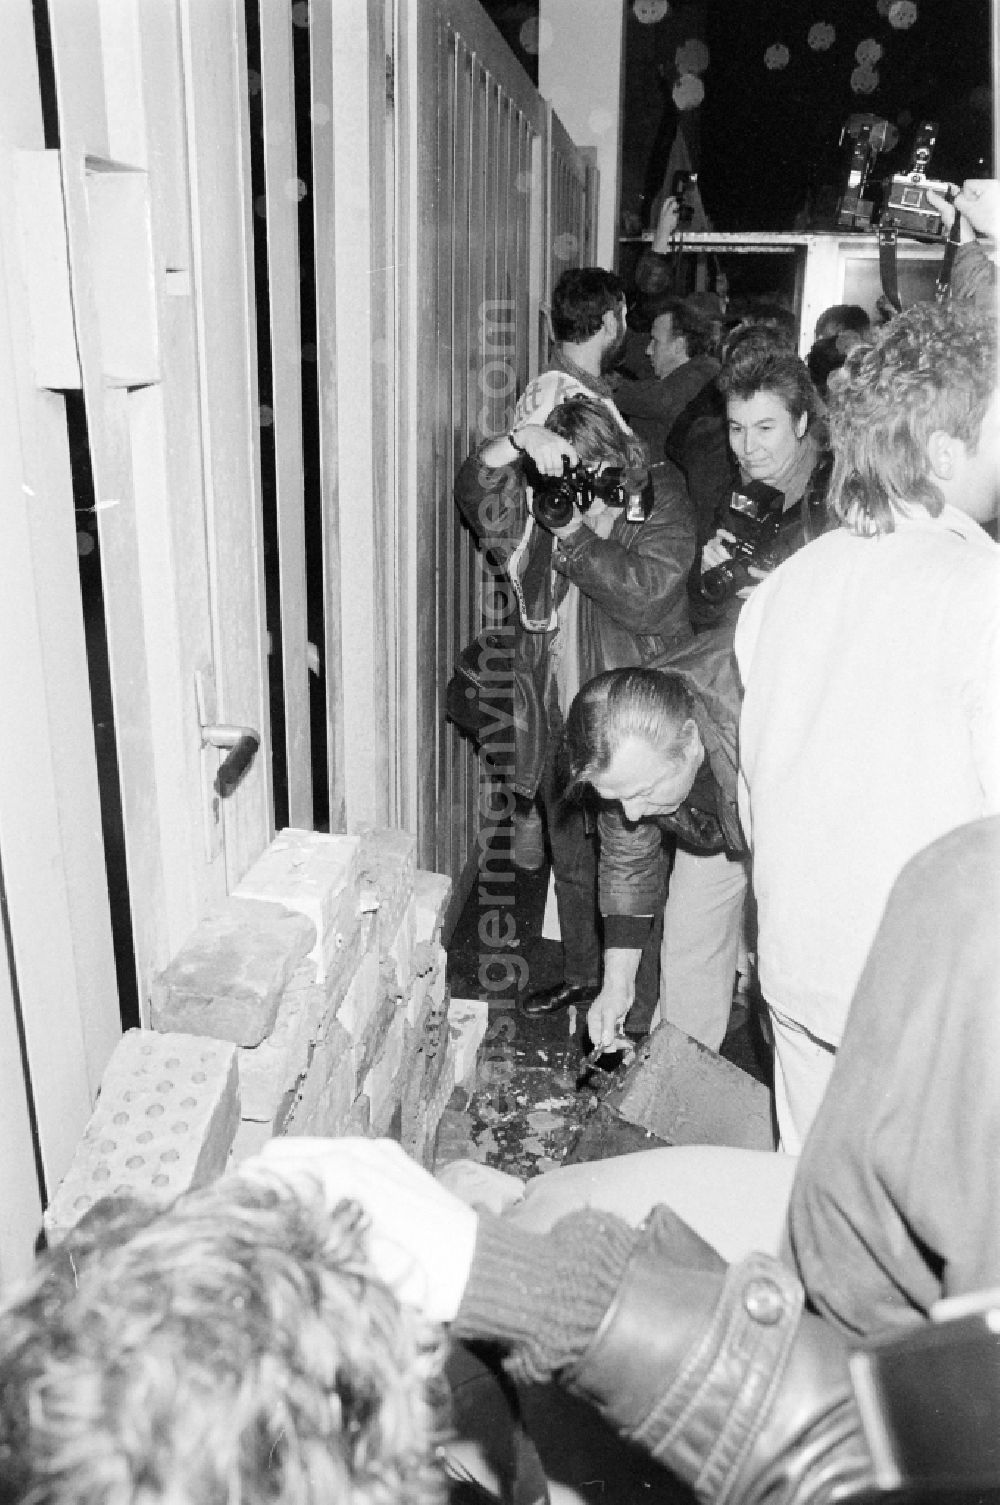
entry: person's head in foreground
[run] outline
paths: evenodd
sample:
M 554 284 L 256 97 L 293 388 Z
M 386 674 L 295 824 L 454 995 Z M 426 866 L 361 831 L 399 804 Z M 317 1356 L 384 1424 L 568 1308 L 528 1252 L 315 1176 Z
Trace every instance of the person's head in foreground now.
M 872 345 L 858 345 L 830 381 L 830 421 L 835 460 L 828 501 L 839 520 L 856 534 L 867 536 L 894 531 L 894 515 L 922 509 L 935 518 L 948 503 L 981 523 L 995 516 L 1000 462 L 1000 399 L 997 392 L 997 331 L 991 316 L 957 303 L 917 303 L 879 330 Z
M 7 1505 L 302 1505 L 436 1505 L 444 1493 L 434 1455 L 440 1417 L 434 1403 L 441 1361 L 438 1329 L 399 1305 L 369 1262 L 359 1205 L 343 1201 L 330 1212 L 321 1192 L 292 1191 L 278 1179 L 231 1177 L 182 1198 L 168 1211 L 118 1199 L 100 1203 L 62 1243 L 42 1257 L 26 1288 L 0 1314 L 0 1503 Z
M 589 681 L 574 698 L 566 724 L 566 751 L 571 787 L 589 786 L 601 800 L 618 803 L 628 821 L 675 813 L 691 790 L 705 751 L 694 717 L 694 700 L 680 675 L 647 669 L 630 668 L 605 672 Z

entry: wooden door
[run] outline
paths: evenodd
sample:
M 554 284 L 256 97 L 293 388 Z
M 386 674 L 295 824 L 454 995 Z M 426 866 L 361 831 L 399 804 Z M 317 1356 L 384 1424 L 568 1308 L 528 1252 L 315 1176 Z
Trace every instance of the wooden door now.
M 109 695 L 136 992 L 142 1017 L 151 975 L 168 961 L 209 905 L 237 882 L 272 834 L 271 801 L 244 21 L 238 0 L 6 0 L 0 20 L 0 175 L 7 211 L 0 219 L 0 462 L 4 473 L 0 592 L 2 731 L 0 741 L 0 850 L 7 968 L 0 976 L 2 1191 L 11 1227 L 0 1242 L 0 1279 L 14 1278 L 31 1252 L 39 1208 L 67 1167 L 121 1026 L 102 825 L 109 827 L 91 693 L 99 642 Z M 215 782 L 223 752 L 204 742 L 204 724 L 253 728 L 261 748 L 238 788 L 222 799 Z M 98 619 L 82 597 L 76 540 L 86 532 L 99 560 Z

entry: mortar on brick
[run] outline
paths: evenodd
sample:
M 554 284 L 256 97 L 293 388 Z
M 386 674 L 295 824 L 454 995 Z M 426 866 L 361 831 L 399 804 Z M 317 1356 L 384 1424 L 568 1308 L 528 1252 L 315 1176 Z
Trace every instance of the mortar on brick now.
M 393 992 L 381 991 L 377 1008 L 362 1033 L 353 1043 L 353 1056 L 359 1088 L 379 1055 L 386 1037 L 400 1009 L 400 1002 Z
M 281 999 L 272 1033 L 256 1047 L 239 1049 L 238 1055 L 242 1119 L 271 1123 L 274 1132 L 278 1131 L 283 1100 L 296 1086 L 308 1067 L 314 1039 L 321 1033 L 328 1012 L 325 988 L 315 981 L 315 964 L 307 959 L 296 971 Z
M 416 936 L 418 942 L 439 941 L 444 915 L 452 892 L 452 880 L 448 877 L 430 870 L 417 869 L 414 881 L 414 897 L 417 913 Z
M 223 1171 L 239 1126 L 240 1114 L 236 1051 L 231 1043 L 181 1034 L 163 1034 L 135 1029 L 123 1035 L 104 1072 L 98 1101 L 68 1171 L 43 1218 L 49 1241 L 57 1241 L 99 1198 L 116 1194 L 133 1194 L 159 1202 L 171 1201 L 183 1192 L 208 1183 Z
M 405 993 L 409 987 L 413 976 L 413 961 L 416 944 L 416 902 L 411 898 L 404 910 L 398 927 L 388 946 L 383 949 L 383 959 L 385 964 L 392 969 L 401 993 Z
M 359 908 L 359 837 L 325 834 L 291 828 L 280 831 L 237 886 L 237 896 L 277 903 L 310 919 L 316 933 L 312 953 L 319 981 L 325 981 L 332 951 L 337 949 L 336 937 L 352 925 Z
M 370 1102 L 366 1095 L 362 1094 L 353 1103 L 345 1119 L 342 1132 L 345 1136 L 368 1137 L 371 1133 L 371 1107 Z
M 430 1169 L 433 1165 L 437 1130 L 455 1086 L 453 1056 L 448 1048 L 444 1053 L 433 1087 L 416 1098 L 404 1099 L 401 1139 L 402 1146 L 411 1156 Z
M 378 896 L 378 932 L 380 950 L 384 956 L 391 945 L 413 891 L 416 871 L 416 841 L 410 833 L 382 828 L 367 828 L 360 833 L 361 847 L 359 858 L 359 867 L 364 879 L 374 887 Z
M 412 1115 L 420 1101 L 429 1100 L 435 1092 L 444 1060 L 448 1053 L 449 1039 L 448 1016 L 449 1000 L 446 992 L 442 1004 L 433 1006 L 429 1003 L 415 1028 L 408 1028 L 402 1073 L 404 1110 L 404 1122 L 408 1108 Z
M 378 1007 L 380 994 L 380 965 L 377 950 L 371 949 L 361 957 L 341 1000 L 335 1010 L 336 1019 L 352 1040 L 360 1038 Z
M 211 1037 L 246 1046 L 258 1045 L 272 1030 L 282 995 L 299 962 L 311 949 L 316 935 L 311 921 L 276 904 L 231 896 L 198 925 L 174 958 L 152 981 L 150 994 L 151 1020 L 154 1030 Z
M 455 1060 L 455 1085 L 468 1086 L 471 1091 L 476 1079 L 479 1048 L 485 1036 L 488 1025 L 488 1005 L 486 1000 L 458 998 L 452 997 L 448 1012 L 448 1025 L 451 1044 Z
M 362 1090 L 370 1100 L 372 1132 L 377 1136 L 387 1133 L 393 1115 L 401 1101 L 403 1086 L 400 1069 L 403 1058 L 405 1019 L 401 1011 L 394 1016 L 378 1057 L 364 1079 Z
M 366 957 L 373 953 L 377 956 L 376 921 L 374 913 L 359 912 L 352 929 L 341 937 L 342 945 L 329 953 L 325 984 L 328 1012 L 331 1017 L 338 1013 L 354 980 L 365 961 Z
M 306 1072 L 300 1082 L 283 1123 L 282 1132 L 287 1134 L 333 1136 L 343 1132 L 343 1124 L 357 1096 L 357 1081 L 351 1040 L 336 1021 L 331 1021 L 322 1039 L 316 1043 Z
M 243 1119 L 237 1131 L 230 1154 L 227 1169 L 232 1169 L 247 1159 L 257 1154 L 270 1139 L 274 1137 L 271 1126 L 265 1123 Z
M 443 1003 L 446 985 L 447 956 L 442 947 L 437 947 L 432 966 L 424 967 L 417 971 L 406 997 L 407 1019 L 412 1024 L 416 1024 L 427 1004 L 437 1008 Z

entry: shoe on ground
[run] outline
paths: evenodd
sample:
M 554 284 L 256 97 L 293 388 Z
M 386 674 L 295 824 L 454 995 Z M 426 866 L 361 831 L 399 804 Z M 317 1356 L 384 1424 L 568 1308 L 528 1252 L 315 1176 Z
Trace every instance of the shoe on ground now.
M 533 807 L 525 811 L 518 810 L 513 815 L 512 858 L 514 867 L 520 870 L 532 872 L 540 870 L 546 859 L 546 852 L 542 817 L 537 808 Z
M 599 983 L 581 984 L 567 984 L 563 982 L 556 985 L 534 991 L 528 995 L 521 1006 L 523 1014 L 528 1017 L 541 1017 L 551 1015 L 571 1006 L 579 1006 L 589 1007 L 599 991 Z

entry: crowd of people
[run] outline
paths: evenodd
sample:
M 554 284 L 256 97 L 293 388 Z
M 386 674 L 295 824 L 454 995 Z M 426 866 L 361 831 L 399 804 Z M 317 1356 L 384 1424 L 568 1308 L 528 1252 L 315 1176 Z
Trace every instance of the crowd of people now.
M 608 1045 L 666 1018 L 714 1050 L 723 1042 L 737 978 L 744 988 L 756 955 L 764 1023 L 775 1044 L 777 1120 L 784 1149 L 799 1148 L 830 1063 L 848 1000 L 890 880 L 921 842 L 889 833 L 889 787 L 899 805 L 917 785 L 888 771 L 864 778 L 845 748 L 880 744 L 851 698 L 862 682 L 835 654 L 848 605 L 833 598 L 849 536 L 887 535 L 879 560 L 928 534 L 927 550 L 944 569 L 935 541 L 959 530 L 982 575 L 931 651 L 885 662 L 886 694 L 875 671 L 881 622 L 856 635 L 871 700 L 885 712 L 885 770 L 894 769 L 890 730 L 902 737 L 954 667 L 947 653 L 965 655 L 963 705 L 989 682 L 991 545 L 963 466 L 942 474 L 936 449 L 927 482 L 912 471 L 930 422 L 949 424 L 958 445 L 970 448 L 991 379 L 992 337 L 975 311 L 993 298 L 992 267 L 972 227 L 993 215 L 993 184 L 970 184 L 943 213 L 966 209 L 951 303 L 899 337 L 941 356 L 941 393 L 960 388 L 969 410 L 963 429 L 940 396 L 900 406 L 891 335 L 856 305 L 832 305 L 819 320 L 809 362 L 794 353 L 794 324 L 773 308 L 726 331 L 701 294 L 687 300 L 670 291 L 675 204 L 668 199 L 636 277 L 645 299 L 652 376 L 615 374 L 629 338 L 626 290 L 614 274 L 590 267 L 564 274 L 553 297 L 554 349 L 550 367 L 521 397 L 508 434 L 485 442 L 458 477 L 458 505 L 516 587 L 514 670 L 518 714 L 515 789 L 547 839 L 562 940 L 563 974 L 555 985 L 528 989 L 521 1006 L 528 1017 L 584 1005 L 593 1044 Z M 699 711 L 697 779 L 680 812 L 620 794 L 644 784 L 615 758 L 599 779 L 567 778 L 567 726 L 577 690 L 592 721 L 604 674 L 638 669 L 681 673 Z M 624 465 L 638 488 L 637 438 L 645 444 L 655 506 L 646 524 L 603 502 L 577 509 L 563 528 L 545 529 L 532 505 L 533 487 L 581 460 L 594 471 Z M 873 522 L 850 500 L 858 484 L 834 463 L 833 427 L 842 453 L 880 443 L 909 456 L 907 474 L 889 478 L 890 500 Z M 974 783 L 984 799 L 960 800 L 958 819 L 992 807 L 983 711 L 975 719 Z M 610 439 L 574 446 L 570 397 L 608 415 Z M 705 819 L 705 792 L 726 810 L 734 799 L 741 717 L 741 820 Z M 922 698 L 897 689 L 901 664 L 919 662 L 926 672 Z M 955 813 L 946 814 L 902 823 L 930 839 Z M 929 740 L 909 737 L 910 761 L 935 766 Z M 844 981 L 835 987 L 820 963 L 829 944 Z M 882 392 L 876 357 L 861 358 L 873 338 L 886 355 Z M 794 571 L 776 568 L 828 534 Z M 873 461 L 860 452 L 851 459 L 878 488 Z M 966 721 L 946 732 L 938 713 L 939 742 L 967 735 Z M 867 832 L 868 843 L 835 840 L 847 829 Z M 649 763 L 648 738 L 635 755 L 640 775 Z M 930 632 L 919 592 L 907 598 Z M 984 611 L 975 629 L 966 619 L 975 599 Z M 834 681 L 845 684 L 845 703 L 835 709 Z M 892 692 L 910 710 L 891 718 Z M 834 728 L 814 716 L 817 696 Z M 918 787 L 941 804 L 930 778 Z M 648 692 L 641 674 L 621 681 Z M 854 406 L 837 392 L 860 391 Z
M 1000 489 L 1000 384 L 993 268 L 976 235 L 1000 230 L 1000 185 L 974 181 L 940 207 L 965 223 L 949 301 L 914 305 L 873 331 L 841 305 L 817 332 L 817 362 L 800 361 L 780 318 L 737 328 L 714 354 L 705 311 L 671 300 L 651 307 L 650 376 L 614 384 L 610 372 L 627 335 L 626 292 L 614 274 L 587 267 L 564 276 L 553 297 L 554 360 L 521 397 L 509 432 L 484 441 L 458 476 L 458 506 L 515 590 L 516 791 L 547 832 L 563 936 L 564 980 L 523 1000 L 529 1016 L 586 1004 L 591 1041 L 606 1048 L 663 1017 L 717 1049 L 746 952 L 747 892 L 755 897 L 757 985 L 774 1048 L 778 1150 L 662 1149 L 556 1170 L 528 1185 L 472 1165 L 434 1180 L 387 1142 L 279 1139 L 232 1175 L 159 1213 L 112 1199 L 90 1212 L 0 1313 L 0 1505 L 167 1505 L 438 1500 L 449 1477 L 505 1500 L 540 1501 L 600 1476 L 612 1497 L 624 1439 L 708 1504 L 999 1496 L 1000 1278 L 1000 1091 L 1000 557 L 993 537 Z M 641 275 L 644 288 L 663 294 L 668 204 Z M 547 511 L 542 498 L 589 475 L 588 505 Z

